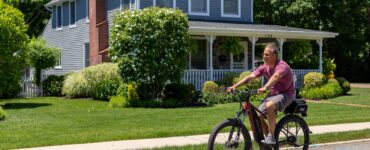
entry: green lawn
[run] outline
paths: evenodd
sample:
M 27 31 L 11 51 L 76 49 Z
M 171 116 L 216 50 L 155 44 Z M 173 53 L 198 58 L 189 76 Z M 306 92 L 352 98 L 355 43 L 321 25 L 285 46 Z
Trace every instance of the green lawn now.
M 116 109 L 108 107 L 108 103 L 101 101 L 74 99 L 68 99 L 52 97 L 45 98 L 6 100 L 0 101 L 5 104 L 4 108 L 8 115 L 6 121 L 0 121 L 0 149 L 5 149 L 66 144 L 133 139 L 163 137 L 183 135 L 208 134 L 214 126 L 223 119 L 234 116 L 238 107 L 238 103 L 218 105 L 211 107 L 186 108 L 166 109 L 146 109 L 142 108 Z M 370 121 L 370 115 L 363 115 L 370 113 L 370 109 L 366 108 L 328 104 L 309 103 L 309 111 L 306 119 L 309 125 L 328 124 Z M 370 106 L 370 95 L 368 90 L 358 89 L 354 89 L 350 92 L 353 96 L 346 96 L 331 100 L 334 101 L 345 101 L 349 103 L 355 101 L 361 104 Z

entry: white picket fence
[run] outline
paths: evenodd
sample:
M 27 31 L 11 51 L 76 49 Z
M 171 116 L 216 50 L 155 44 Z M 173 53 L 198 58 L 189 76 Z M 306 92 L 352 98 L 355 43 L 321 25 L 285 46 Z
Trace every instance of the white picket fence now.
M 241 72 L 245 71 L 249 71 L 251 70 L 235 69 L 231 70 L 227 69 L 223 69 L 221 70 L 217 69 L 212 72 L 210 71 L 212 70 L 198 70 L 192 69 L 190 70 L 186 70 L 184 71 L 184 75 L 181 81 L 186 84 L 191 84 L 195 86 L 196 90 L 201 90 L 203 83 L 208 80 L 217 81 L 222 79 L 226 73 L 231 72 L 241 73 Z M 296 79 L 295 84 L 296 88 L 301 88 L 303 85 L 303 77 L 309 72 L 319 72 L 319 70 L 317 69 L 293 69 L 293 75 L 294 73 Z
M 29 77 L 23 76 L 21 82 L 21 89 L 18 94 L 18 97 L 23 98 L 30 98 L 37 97 L 43 95 L 43 93 L 42 88 L 40 88 L 35 84 L 34 83 L 34 78 L 33 76 Z M 42 81 L 48 77 L 50 75 L 44 74 L 43 73 L 41 80 Z

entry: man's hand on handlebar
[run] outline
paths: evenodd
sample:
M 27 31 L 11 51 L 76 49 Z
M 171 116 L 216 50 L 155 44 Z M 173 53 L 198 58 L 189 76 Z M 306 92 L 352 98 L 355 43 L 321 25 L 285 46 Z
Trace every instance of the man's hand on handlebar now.
M 258 89 L 257 92 L 258 94 L 262 94 L 266 92 L 267 90 L 267 89 L 264 85 L 264 87 Z
M 236 89 L 232 86 L 227 88 L 227 92 L 230 93 L 234 91 Z

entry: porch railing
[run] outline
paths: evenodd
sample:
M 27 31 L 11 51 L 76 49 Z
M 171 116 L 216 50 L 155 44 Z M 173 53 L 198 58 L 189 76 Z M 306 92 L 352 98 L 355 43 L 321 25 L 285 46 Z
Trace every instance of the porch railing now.
M 189 69 L 191 70 L 186 70 L 184 71 L 184 75 L 182 79 L 182 83 L 189 84 L 191 84 L 195 86 L 196 90 L 201 90 L 202 86 L 205 81 L 212 80 L 211 77 L 211 71 L 209 70 L 201 70 Z M 293 69 L 293 73 L 295 76 L 295 84 L 296 88 L 300 88 L 303 87 L 303 77 L 309 72 L 319 72 L 319 70 L 317 69 Z M 228 69 L 221 69 L 223 70 L 215 69 L 217 70 L 213 70 L 213 81 L 217 81 L 222 79 L 226 73 L 231 72 L 241 73 L 241 72 L 245 71 L 249 71 L 251 70 L 237 69 L 230 70 Z

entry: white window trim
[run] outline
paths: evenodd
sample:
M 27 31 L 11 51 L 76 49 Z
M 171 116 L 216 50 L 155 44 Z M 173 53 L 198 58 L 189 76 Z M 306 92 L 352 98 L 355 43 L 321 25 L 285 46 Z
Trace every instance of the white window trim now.
M 62 58 L 63 54 L 62 56 L 62 50 L 60 51 L 59 64 L 56 65 L 58 66 L 54 66 L 54 69 L 57 70 L 61 70 L 62 68 Z
M 120 11 L 124 10 L 123 9 L 123 6 L 122 8 L 123 4 L 123 0 L 120 0 Z M 129 9 L 127 10 L 131 10 L 131 6 L 132 6 L 131 0 L 130 0 L 129 5 Z
M 90 9 L 89 4 L 89 0 L 86 0 L 86 4 L 85 2 L 86 6 L 86 23 L 89 23 L 89 13 L 90 15 L 89 11 L 89 7 Z
M 138 10 L 140 10 L 140 0 L 135 0 L 136 8 Z
M 209 16 L 210 12 L 210 0 L 206 0 L 207 2 L 207 8 L 206 13 L 194 12 L 192 12 L 191 7 L 191 1 L 193 0 L 188 0 L 188 11 L 189 15 L 193 15 L 204 16 Z
M 56 5 L 56 29 L 57 31 L 62 30 L 63 22 L 63 13 L 62 4 L 58 5 Z M 59 23 L 58 19 L 59 17 L 57 16 L 61 15 L 61 23 L 60 27 L 58 27 L 58 23 Z M 60 7 L 61 11 L 60 15 L 58 12 L 58 7 Z
M 176 0 L 171 0 L 173 1 L 173 6 L 171 7 L 175 9 L 176 7 Z M 153 0 L 153 6 L 156 6 L 156 1 L 158 0 Z
M 239 18 L 241 18 L 241 0 L 238 0 L 238 14 L 235 15 L 231 14 L 225 14 L 224 11 L 224 0 L 221 0 L 221 16 L 224 17 Z
M 77 17 L 76 8 L 76 1 L 74 0 L 70 0 L 69 3 L 69 28 L 73 28 L 76 27 L 76 20 L 77 22 L 76 18 L 77 20 L 76 15 Z M 74 9 L 75 13 L 75 18 L 74 16 L 75 20 L 74 24 L 71 24 L 71 2 L 74 2 L 75 11 Z

